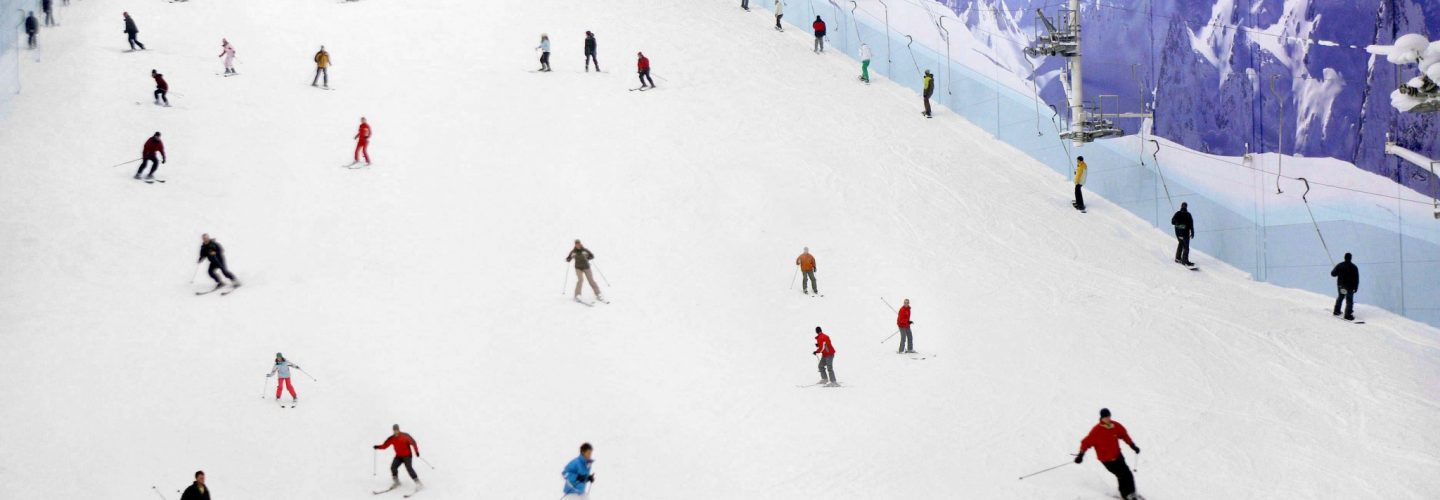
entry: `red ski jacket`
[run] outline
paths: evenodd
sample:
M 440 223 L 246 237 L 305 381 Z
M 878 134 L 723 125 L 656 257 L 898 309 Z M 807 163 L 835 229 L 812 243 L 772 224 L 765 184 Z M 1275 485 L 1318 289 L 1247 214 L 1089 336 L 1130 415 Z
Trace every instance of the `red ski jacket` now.
M 168 90 L 168 84 L 164 79 L 163 75 L 157 73 L 154 77 L 153 77 L 156 83 L 157 89 L 162 90 Z
M 643 56 L 638 59 L 637 65 L 638 71 L 646 71 L 650 69 L 649 59 Z
M 394 446 L 396 457 L 408 457 L 412 456 L 411 449 L 413 447 L 415 455 L 419 455 L 418 444 L 406 433 L 403 432 L 398 435 L 393 435 L 386 440 L 382 445 L 378 446 L 377 449 L 385 449 Z
M 1082 441 L 1080 450 L 1080 454 L 1084 454 L 1088 449 L 1093 447 L 1096 451 L 1097 458 L 1102 462 L 1110 462 L 1120 458 L 1121 452 L 1118 441 L 1122 440 L 1131 446 L 1135 446 L 1124 426 L 1112 420 L 1108 429 L 1103 422 L 1097 423 Z
M 357 134 L 357 139 L 359 143 L 363 145 L 367 144 L 371 134 L 370 127 L 367 123 L 362 123 L 359 127 Z
M 165 154 L 164 146 L 160 139 L 155 137 L 152 137 L 147 140 L 144 146 L 142 156 L 144 158 L 153 158 L 157 153 L 161 154 Z
M 813 354 L 817 353 L 827 357 L 834 356 L 836 352 L 828 335 L 821 333 L 816 333 L 816 350 Z
M 910 323 L 910 306 L 902 306 L 898 312 L 897 325 L 901 328 L 908 328 Z

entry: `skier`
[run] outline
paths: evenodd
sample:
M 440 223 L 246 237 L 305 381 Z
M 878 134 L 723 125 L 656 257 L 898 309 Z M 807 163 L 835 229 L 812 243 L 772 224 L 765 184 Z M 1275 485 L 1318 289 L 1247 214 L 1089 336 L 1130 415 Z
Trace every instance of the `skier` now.
M 125 26 L 124 31 L 128 37 L 128 42 L 130 45 L 130 50 L 134 51 L 138 45 L 140 50 L 145 50 L 145 45 L 138 40 L 138 28 L 128 12 L 123 12 Z
M 931 118 L 932 116 L 930 101 L 934 91 L 934 79 L 933 75 L 929 69 L 924 70 L 923 83 L 923 96 L 924 108 L 923 115 L 927 118 Z
M 913 323 L 910 319 L 911 314 L 910 299 L 904 299 L 902 307 L 898 310 L 897 324 L 899 328 L 900 336 L 900 346 L 897 353 L 914 353 L 911 326 Z
M 292 398 L 292 402 L 298 402 L 298 397 L 291 381 L 290 368 L 300 369 L 300 367 L 290 362 L 283 357 L 282 353 L 278 352 L 275 355 L 274 365 L 272 369 L 266 376 L 268 378 L 278 375 L 279 377 L 277 382 L 276 395 L 275 400 L 279 401 L 283 390 L 288 390 Z
M 1077 465 L 1082 463 L 1086 450 L 1095 448 L 1097 457 L 1109 472 L 1115 475 L 1119 484 L 1120 498 L 1127 500 L 1144 500 L 1135 493 L 1134 479 L 1120 449 L 1117 441 L 1123 440 L 1137 455 L 1141 450 L 1134 444 L 1125 428 L 1119 423 L 1111 420 L 1111 411 L 1103 407 L 1100 411 L 1100 420 L 1082 441 L 1080 450 L 1074 461 Z
M 145 142 L 142 152 L 142 162 L 134 177 L 136 179 L 141 179 L 141 175 L 148 163 L 150 167 L 149 173 L 145 178 L 153 181 L 155 172 L 159 164 L 166 162 L 166 154 L 164 149 L 164 145 L 160 138 L 162 134 L 157 131 L 154 135 Z
M 650 88 L 656 88 L 653 80 L 650 76 L 650 64 L 649 59 L 644 56 L 643 52 L 637 52 L 637 70 L 639 78 L 641 84 L 639 89 L 644 89 L 647 85 L 647 80 Z
M 329 55 L 322 44 L 319 50 L 314 56 L 313 59 L 316 64 L 316 71 L 315 76 L 312 80 L 312 87 L 317 86 L 316 82 L 320 80 L 323 74 L 324 88 L 328 88 L 328 68 L 331 64 Z
M 600 72 L 601 70 L 598 63 L 598 59 L 596 51 L 597 47 L 597 42 L 592 32 L 586 30 L 586 37 L 584 43 L 584 52 L 586 64 L 586 71 L 589 72 L 589 68 L 592 61 L 594 62 L 596 72 Z
M 872 58 L 871 50 L 867 44 L 862 43 L 859 49 L 859 54 L 862 66 L 862 75 L 860 76 L 860 80 L 866 83 L 870 83 L 870 80 L 868 72 L 868 68 L 871 62 L 871 56 Z
M 194 476 L 195 480 L 190 486 L 185 489 L 179 500 L 210 500 L 210 494 L 209 490 L 205 483 L 205 473 L 202 471 L 197 471 Z
M 362 116 L 360 120 L 360 124 L 357 133 L 352 139 L 357 140 L 351 165 L 358 163 L 362 153 L 368 166 L 372 163 L 368 154 L 368 142 L 371 136 L 371 129 L 367 122 L 366 118 Z
M 1182 202 L 1180 209 L 1172 216 L 1171 223 L 1174 228 L 1178 242 L 1175 259 L 1175 262 L 1180 263 L 1186 266 L 1194 267 L 1194 264 L 1189 260 L 1190 244 L 1195 235 L 1193 218 L 1190 212 L 1188 212 L 1188 203 Z
M 588 482 L 593 484 L 595 477 L 591 472 L 593 448 L 588 442 L 580 445 L 580 455 L 568 463 L 562 472 L 562 476 L 566 482 L 563 492 L 565 496 L 575 495 L 584 497 Z
M 236 73 L 234 69 L 235 50 L 233 46 L 229 43 L 227 39 L 222 38 L 222 52 L 216 57 L 222 57 L 224 65 L 224 75 L 231 75 Z
M 1072 206 L 1083 213 L 1086 209 L 1082 192 L 1082 188 L 1088 177 L 1088 167 L 1084 160 L 1083 156 L 1077 156 L 1077 161 L 1073 180 L 1075 185 L 1074 189 L 1075 199 L 1072 203 Z
M 208 234 L 202 234 L 202 244 L 196 264 L 208 259 L 209 263 L 208 274 L 216 284 L 214 289 L 220 289 L 223 285 L 220 275 L 230 280 L 232 288 L 237 288 L 242 285 L 235 276 L 229 271 L 225 261 L 224 250 L 217 240 L 211 238 Z
M 775 30 L 783 32 L 783 28 L 781 24 L 781 20 L 783 16 L 783 8 L 784 4 L 783 0 L 776 0 L 775 3 L 774 13 L 775 19 Z
M 836 352 L 830 339 L 818 325 L 815 329 L 816 350 L 812 354 L 820 356 L 818 368 L 822 378 L 816 385 L 823 384 L 832 387 L 839 385 L 833 369 L 833 359 Z
M 33 49 L 37 46 L 36 36 L 38 32 L 38 22 L 34 15 L 33 11 L 30 11 L 24 22 L 27 39 L 28 48 Z
M 163 100 L 164 106 L 170 106 L 168 99 L 168 85 L 163 76 L 164 75 L 153 69 L 151 75 L 154 80 L 156 85 L 156 89 L 154 92 L 154 100 L 156 105 L 160 105 Z
M 809 252 L 808 247 L 804 247 L 801 255 L 798 256 L 795 262 L 800 268 L 802 275 L 802 292 L 808 294 L 810 289 L 813 289 L 818 296 L 818 284 L 815 278 L 815 274 L 817 271 L 816 259 Z
M 540 64 L 542 65 L 538 71 L 545 72 L 551 71 L 549 64 L 549 57 L 551 49 L 550 42 L 547 34 L 542 33 L 540 43 L 535 49 L 541 51 Z
M 826 23 L 817 15 L 815 20 L 812 24 L 812 28 L 815 36 L 814 47 L 814 52 L 818 54 L 823 52 L 824 48 L 824 38 L 826 34 Z
M 53 4 L 53 0 L 42 0 L 41 5 L 45 18 L 45 26 L 53 26 L 55 25 L 52 14 Z
M 1334 306 L 1333 315 L 1340 316 L 1341 312 L 1342 300 L 1345 304 L 1343 319 L 1353 321 L 1354 297 L 1359 284 L 1359 273 L 1358 268 L 1352 261 L 1352 254 L 1346 252 L 1343 262 L 1338 264 L 1332 269 L 1331 276 L 1337 278 L 1337 285 L 1339 293 Z
M 398 478 L 398 469 L 403 464 L 414 482 L 417 491 L 423 488 L 423 483 L 419 480 L 412 463 L 412 447 L 414 457 L 420 457 L 420 451 L 416 442 L 409 434 L 400 431 L 398 424 L 392 425 L 393 434 L 380 445 L 375 445 L 374 449 L 379 450 L 394 446 L 395 455 L 391 463 L 390 469 L 392 476 L 392 486 L 388 489 L 394 489 L 400 486 L 400 482 Z
M 566 261 L 569 262 L 573 261 L 575 270 L 577 277 L 577 283 L 575 287 L 574 299 L 580 302 L 580 296 L 584 282 L 588 282 L 597 299 L 603 301 L 603 297 L 592 275 L 589 262 L 595 258 L 593 253 L 584 247 L 580 240 L 576 239 L 572 250 L 567 256 Z

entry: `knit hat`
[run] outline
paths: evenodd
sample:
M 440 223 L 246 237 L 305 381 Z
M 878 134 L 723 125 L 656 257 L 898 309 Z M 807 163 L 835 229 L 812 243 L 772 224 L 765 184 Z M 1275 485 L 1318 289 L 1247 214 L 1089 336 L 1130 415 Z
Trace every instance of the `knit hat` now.
M 1100 417 L 1103 418 L 1107 418 L 1111 417 L 1111 413 L 1109 409 L 1107 408 L 1102 408 L 1100 411 Z
M 822 330 L 820 326 L 816 326 L 818 327 L 815 327 L 815 331 L 818 335 L 818 333 L 822 333 Z

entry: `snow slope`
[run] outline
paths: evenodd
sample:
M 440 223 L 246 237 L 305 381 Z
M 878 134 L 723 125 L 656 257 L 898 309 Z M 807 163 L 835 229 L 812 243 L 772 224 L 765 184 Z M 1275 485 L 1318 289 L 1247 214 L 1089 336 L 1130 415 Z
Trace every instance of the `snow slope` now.
M 392 0 L 141 3 L 89 0 L 62 9 L 65 25 L 48 33 L 44 59 L 23 61 L 23 93 L 0 131 L 0 417 L 13 460 L 0 464 L 3 498 L 154 498 L 153 485 L 173 500 L 195 469 L 206 469 L 216 498 L 363 498 L 388 480 L 366 474 L 365 458 L 395 422 L 414 435 L 434 469 L 420 465 L 428 499 L 554 498 L 563 486 L 557 474 L 582 440 L 596 444 L 596 498 L 1111 498 L 1114 482 L 1094 460 L 1017 482 L 1016 476 L 1067 461 L 1101 406 L 1111 407 L 1144 449 L 1136 479 L 1148 498 L 1424 498 L 1439 490 L 1440 346 L 1433 329 L 1362 304 L 1363 327 L 1330 319 L 1327 297 L 1260 284 L 1201 255 L 1198 274 L 1170 263 L 1171 239 L 1102 199 L 1084 216 L 1069 209 L 1066 180 L 943 110 L 926 122 L 908 89 L 855 83 L 855 64 L 838 54 L 812 55 L 804 32 L 775 33 L 765 13 L 743 13 L 731 2 L 397 2 Z M 188 282 L 201 231 L 217 236 L 246 287 L 227 297 L 195 297 Z M 571 238 L 594 249 L 614 304 L 585 308 L 557 289 Z M 283 411 L 255 391 L 278 350 L 319 379 L 296 378 L 304 405 Z M 161 167 L 164 186 L 134 183 L 124 162 L 159 129 L 175 162 Z M 895 326 L 881 298 L 913 300 L 918 362 L 879 343 Z M 841 389 L 796 388 L 815 380 L 811 332 L 818 323 L 834 337 Z M 795 255 L 808 244 L 819 260 L 823 299 L 787 289 Z M 361 114 L 375 126 L 370 169 L 342 170 Z M 322 42 L 333 55 L 332 92 L 309 88 L 310 57 Z M 631 93 L 634 51 L 651 56 L 660 89 Z M 119 11 L 135 15 L 150 51 L 125 54 Z M 607 74 L 581 71 L 580 39 L 595 30 Z M 554 74 L 531 73 L 540 31 L 555 37 Z M 151 68 L 167 74 L 176 108 L 149 105 Z M 240 77 L 220 78 L 220 37 L 237 45 Z

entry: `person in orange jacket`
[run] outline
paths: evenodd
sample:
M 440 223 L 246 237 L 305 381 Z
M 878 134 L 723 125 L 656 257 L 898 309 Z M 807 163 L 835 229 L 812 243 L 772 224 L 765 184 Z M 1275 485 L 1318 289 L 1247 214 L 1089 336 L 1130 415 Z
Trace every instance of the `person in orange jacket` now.
M 815 280 L 815 272 L 817 271 L 816 260 L 809 252 L 808 247 L 804 247 L 802 254 L 796 258 L 796 264 L 800 266 L 800 270 L 803 275 L 802 284 L 802 292 L 808 294 L 810 289 L 813 289 L 816 294 L 818 294 L 818 286 Z
M 1112 420 L 1110 410 L 1103 407 L 1100 411 L 1100 420 L 1082 441 L 1080 449 L 1074 461 L 1077 465 L 1082 463 L 1086 451 L 1091 448 L 1095 448 L 1097 457 L 1109 472 L 1117 478 L 1121 498 L 1125 500 L 1143 500 L 1136 492 L 1133 475 L 1125 460 L 1118 443 L 1123 440 L 1137 455 L 1141 451 L 1133 442 L 1124 426 Z
M 833 359 L 836 352 L 830 339 L 822 330 L 818 325 L 815 329 L 816 350 L 812 354 L 820 356 L 819 369 L 822 378 L 816 385 L 822 384 L 832 387 L 839 385 L 833 369 Z

